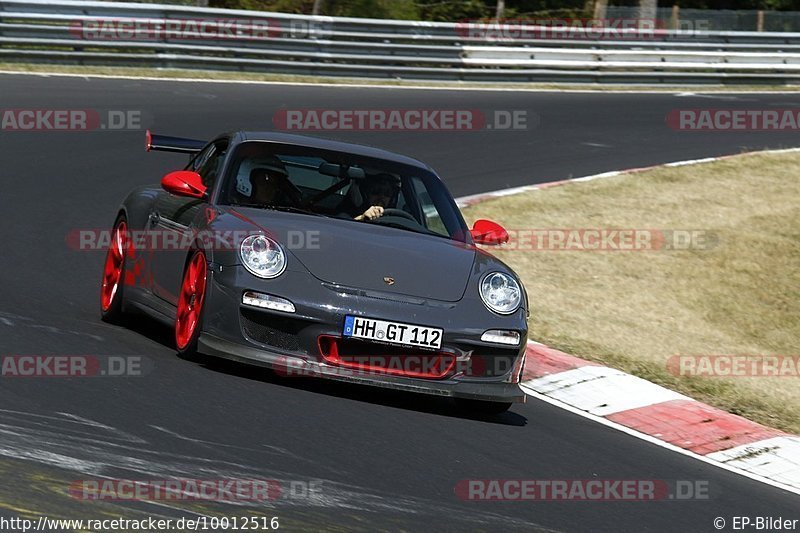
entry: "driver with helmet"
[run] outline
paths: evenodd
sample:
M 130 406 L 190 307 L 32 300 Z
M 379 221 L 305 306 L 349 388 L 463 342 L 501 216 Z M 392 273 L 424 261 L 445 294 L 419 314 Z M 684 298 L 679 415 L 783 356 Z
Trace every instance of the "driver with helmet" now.
M 252 191 L 249 199 L 252 203 L 264 206 L 282 205 L 287 206 L 294 205 L 297 196 L 294 186 L 288 177 L 288 173 L 282 161 L 276 157 L 259 160 L 256 167 L 250 172 L 249 179 Z

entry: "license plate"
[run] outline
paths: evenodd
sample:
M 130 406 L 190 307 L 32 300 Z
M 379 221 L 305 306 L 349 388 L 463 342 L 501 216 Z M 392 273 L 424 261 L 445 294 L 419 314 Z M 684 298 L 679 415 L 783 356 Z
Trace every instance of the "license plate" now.
M 441 348 L 442 336 L 442 329 L 402 323 L 360 317 L 346 316 L 344 325 L 343 336 L 371 340 L 393 344 L 437 349 Z

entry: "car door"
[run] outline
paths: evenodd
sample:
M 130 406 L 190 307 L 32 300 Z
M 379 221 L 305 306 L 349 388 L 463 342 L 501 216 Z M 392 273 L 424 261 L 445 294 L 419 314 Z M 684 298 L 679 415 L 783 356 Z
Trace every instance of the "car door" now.
M 192 223 L 200 212 L 208 206 L 208 199 L 198 199 L 179 196 L 164 192 L 156 201 L 150 214 L 150 224 L 157 237 L 157 247 L 152 257 L 153 287 L 154 294 L 172 304 L 176 305 L 187 255 L 192 243 L 193 232 Z M 209 193 L 210 193 L 217 178 L 226 154 L 227 140 L 217 140 L 206 147 L 193 159 L 187 169 L 199 173 Z

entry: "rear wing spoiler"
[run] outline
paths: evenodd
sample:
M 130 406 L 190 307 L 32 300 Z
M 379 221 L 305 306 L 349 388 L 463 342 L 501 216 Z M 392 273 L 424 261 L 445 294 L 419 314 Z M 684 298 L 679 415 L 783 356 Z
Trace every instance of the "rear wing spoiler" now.
M 205 141 L 175 137 L 166 136 L 153 134 L 149 129 L 146 133 L 146 151 L 159 151 L 195 154 L 201 151 L 208 143 Z

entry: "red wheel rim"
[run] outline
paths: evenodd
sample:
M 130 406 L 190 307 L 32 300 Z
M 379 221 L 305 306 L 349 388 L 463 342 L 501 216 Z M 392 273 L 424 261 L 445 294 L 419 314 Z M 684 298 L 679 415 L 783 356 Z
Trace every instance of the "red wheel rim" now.
M 176 323 L 176 343 L 179 349 L 185 348 L 190 342 L 197 326 L 202 308 L 206 284 L 207 266 L 203 252 L 196 252 L 190 261 L 185 273 L 178 300 Z
M 107 254 L 104 269 L 101 291 L 101 307 L 103 311 L 107 311 L 111 306 L 117 293 L 120 282 L 127 249 L 127 227 L 125 222 L 121 221 L 115 228 L 112 237 Z

